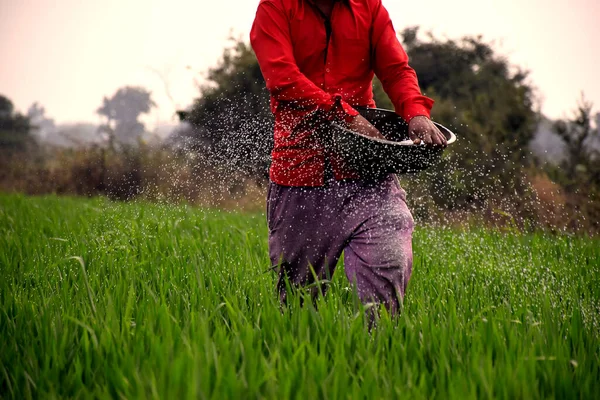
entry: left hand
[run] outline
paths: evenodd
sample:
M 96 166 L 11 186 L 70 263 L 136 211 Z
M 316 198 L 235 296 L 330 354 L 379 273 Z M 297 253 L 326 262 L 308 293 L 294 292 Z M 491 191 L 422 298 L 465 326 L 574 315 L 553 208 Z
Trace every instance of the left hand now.
M 424 116 L 415 116 L 410 120 L 409 127 L 409 136 L 414 144 L 420 144 L 422 140 L 426 145 L 447 147 L 447 141 L 445 137 L 428 117 Z

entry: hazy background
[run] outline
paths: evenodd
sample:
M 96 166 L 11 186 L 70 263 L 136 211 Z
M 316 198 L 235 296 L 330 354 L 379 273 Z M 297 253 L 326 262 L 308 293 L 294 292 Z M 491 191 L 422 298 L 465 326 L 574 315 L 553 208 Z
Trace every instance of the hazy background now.
M 102 2 L 75 0 L 0 1 L 0 193 L 15 192 L 33 195 L 105 196 L 115 200 L 137 200 L 191 204 L 202 207 L 263 211 L 273 139 L 273 120 L 263 76 L 247 39 L 259 0 L 184 1 L 180 0 L 107 0 Z M 401 183 L 410 195 L 408 202 L 416 221 L 451 225 L 471 220 L 513 228 L 600 233 L 600 45 L 600 1 L 470 0 L 418 2 L 383 0 L 420 79 L 421 89 L 437 101 L 431 116 L 455 131 L 459 139 L 433 167 L 421 173 L 401 175 Z M 378 79 L 374 81 L 374 98 L 380 107 L 393 108 Z
M 202 82 L 203 72 L 216 63 L 230 35 L 247 37 L 258 2 L 254 0 L 185 1 L 179 0 L 108 0 L 100 2 L 72 0 L 0 0 L 0 92 L 12 99 L 17 110 L 24 112 L 36 101 L 46 108 L 46 115 L 59 123 L 80 121 L 99 122 L 95 110 L 100 106 L 103 96 L 110 96 L 123 85 L 140 85 L 150 90 L 157 106 L 145 120 L 148 127 L 175 122 L 174 110 L 189 106 L 198 93 L 196 82 Z M 600 106 L 600 80 L 598 76 L 600 61 L 600 0 L 549 1 L 533 0 L 469 0 L 416 2 L 383 0 L 398 31 L 407 26 L 419 25 L 422 32 L 430 30 L 442 37 L 457 38 L 466 34 L 481 35 L 498 43 L 498 52 L 508 57 L 511 63 L 531 70 L 530 78 L 542 102 L 542 113 L 551 118 L 564 117 L 567 111 L 572 109 L 582 90 L 596 106 Z M 171 100 L 165 90 L 165 80 L 170 88 Z

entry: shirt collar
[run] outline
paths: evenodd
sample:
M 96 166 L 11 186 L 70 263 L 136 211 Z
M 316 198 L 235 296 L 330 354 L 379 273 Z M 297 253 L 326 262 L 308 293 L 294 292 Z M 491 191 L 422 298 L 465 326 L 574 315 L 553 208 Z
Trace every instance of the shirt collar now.
M 340 2 L 346 5 L 349 5 L 350 1 L 351 0 L 334 0 L 334 4 L 336 2 Z M 308 2 L 312 4 L 315 4 L 315 0 L 305 0 Z

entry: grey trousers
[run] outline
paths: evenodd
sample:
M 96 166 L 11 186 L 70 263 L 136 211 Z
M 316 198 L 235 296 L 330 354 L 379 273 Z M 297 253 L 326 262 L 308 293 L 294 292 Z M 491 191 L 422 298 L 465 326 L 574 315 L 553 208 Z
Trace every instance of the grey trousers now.
M 281 302 L 285 303 L 287 298 L 286 280 L 294 287 L 310 285 L 315 282 L 315 275 L 318 280 L 330 278 L 343 251 L 346 276 L 356 288 L 362 303 L 374 302 L 384 304 L 391 313 L 396 313 L 404 296 L 412 270 L 412 236 L 414 221 L 405 201 L 407 196 L 393 175 L 378 181 L 341 181 L 329 180 L 324 187 L 287 187 L 270 182 L 267 198 L 267 216 L 269 232 L 269 252 L 272 265 L 279 266 L 279 281 L 277 287 Z

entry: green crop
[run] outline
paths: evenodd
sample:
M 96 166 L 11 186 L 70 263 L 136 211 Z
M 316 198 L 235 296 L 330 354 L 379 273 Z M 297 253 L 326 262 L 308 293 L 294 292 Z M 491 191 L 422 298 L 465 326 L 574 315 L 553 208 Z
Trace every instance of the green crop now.
M 414 237 L 415 266 L 401 315 L 393 319 L 383 313 L 375 328 L 370 331 L 363 311 L 339 266 L 326 297 L 300 307 L 297 299 L 282 311 L 275 295 L 275 274 L 269 270 L 265 215 L 248 215 L 151 204 L 113 203 L 103 199 L 35 198 L 4 194 L 0 198 L 0 398 L 108 397 L 113 398 L 353 398 L 595 398 L 600 392 L 600 240 L 566 235 L 505 233 L 483 229 L 417 228 Z

